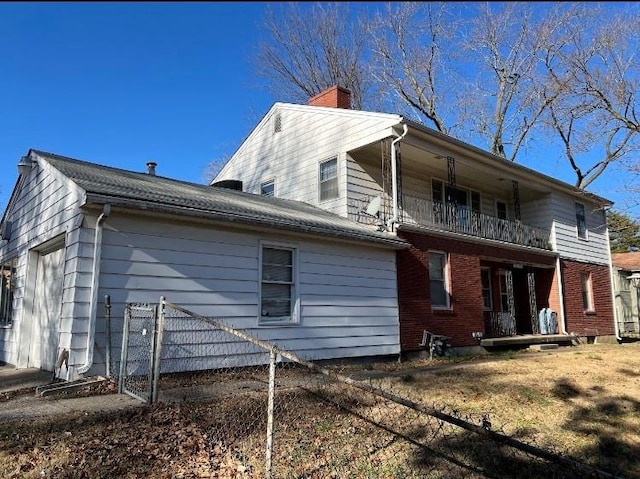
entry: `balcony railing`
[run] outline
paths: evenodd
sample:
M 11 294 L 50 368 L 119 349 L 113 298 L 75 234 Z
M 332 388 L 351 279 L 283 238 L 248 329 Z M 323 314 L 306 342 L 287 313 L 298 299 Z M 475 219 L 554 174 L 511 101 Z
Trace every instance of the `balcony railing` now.
M 434 202 L 426 199 L 406 195 L 402 195 L 402 221 L 441 229 L 447 231 L 458 233 L 525 246 L 551 250 L 549 242 L 549 231 L 543 228 L 525 224 L 520 221 L 503 219 L 489 215 L 472 211 L 470 208 L 449 203 Z

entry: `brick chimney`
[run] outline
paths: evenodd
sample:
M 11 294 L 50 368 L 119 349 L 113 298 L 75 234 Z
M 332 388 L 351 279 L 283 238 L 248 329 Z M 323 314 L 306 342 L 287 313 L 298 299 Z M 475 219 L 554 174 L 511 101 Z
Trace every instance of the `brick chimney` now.
M 351 92 L 345 88 L 337 86 L 333 86 L 309 99 L 309 105 L 314 106 L 340 108 L 347 109 L 351 109 Z

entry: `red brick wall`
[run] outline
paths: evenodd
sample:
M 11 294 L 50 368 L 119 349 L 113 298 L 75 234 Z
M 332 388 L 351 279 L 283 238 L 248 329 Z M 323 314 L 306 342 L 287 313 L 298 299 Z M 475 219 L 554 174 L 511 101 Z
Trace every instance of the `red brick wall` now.
M 481 258 L 492 258 L 510 262 L 554 264 L 555 259 L 544 255 L 475 243 L 408 231 L 399 230 L 398 235 L 410 243 L 413 247 L 398 252 L 397 256 L 401 345 L 403 351 L 417 350 L 422 337 L 423 330 L 452 337 L 451 346 L 476 346 L 479 342 L 472 337 L 472 332 L 485 330 L 480 272 Z M 443 251 L 449 253 L 450 268 L 451 310 L 432 310 L 429 295 L 428 250 Z M 494 302 L 499 298 L 494 296 Z
M 351 92 L 343 87 L 334 86 L 316 95 L 309 100 L 309 105 L 314 106 L 328 107 L 350 109 L 351 107 Z
M 566 320 L 566 328 L 568 333 L 575 333 L 582 336 L 605 336 L 615 334 L 612 295 L 610 277 L 610 271 L 608 266 L 598 265 L 565 260 L 561 260 L 565 312 Z M 582 298 L 581 273 L 591 273 L 594 308 L 593 312 L 584 311 Z

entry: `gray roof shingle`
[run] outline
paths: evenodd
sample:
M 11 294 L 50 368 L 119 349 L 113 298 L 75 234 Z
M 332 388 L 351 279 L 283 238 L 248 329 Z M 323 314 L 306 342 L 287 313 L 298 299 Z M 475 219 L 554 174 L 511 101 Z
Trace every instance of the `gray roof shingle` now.
M 99 200 L 133 208 L 170 213 L 182 213 L 191 216 L 266 227 L 380 244 L 396 248 L 406 247 L 407 243 L 391 234 L 376 231 L 345 218 L 302 202 L 262 196 L 218 187 L 202 185 L 168 178 L 104 166 L 37 150 L 31 150 L 75 183 L 87 193 L 88 202 Z

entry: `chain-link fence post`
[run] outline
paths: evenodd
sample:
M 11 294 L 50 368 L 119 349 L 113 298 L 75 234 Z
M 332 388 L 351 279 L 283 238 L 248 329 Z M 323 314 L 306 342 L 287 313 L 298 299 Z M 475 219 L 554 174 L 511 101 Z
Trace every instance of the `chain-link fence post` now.
M 268 400 L 267 415 L 267 425 L 266 448 L 266 460 L 265 473 L 266 479 L 271 479 L 272 475 L 272 460 L 273 446 L 274 410 L 275 388 L 275 378 L 277 353 L 274 349 L 270 349 L 269 378 Z
M 112 363 L 111 354 L 112 350 L 111 327 L 111 308 L 110 295 L 106 294 L 104 299 L 105 315 L 106 339 L 106 350 L 105 354 L 106 366 L 106 376 L 110 378 L 112 373 L 111 370 Z
M 156 403 L 158 399 L 158 385 L 160 373 L 162 341 L 165 319 L 165 297 L 161 296 L 158 308 L 158 312 L 155 324 L 154 333 L 152 359 L 153 362 L 151 384 L 151 404 Z
M 124 379 L 126 375 L 126 368 L 127 362 L 128 350 L 127 343 L 128 345 L 129 327 L 131 318 L 130 311 L 130 307 L 128 304 L 125 308 L 123 334 L 123 338 L 122 342 L 123 346 L 121 350 L 121 358 L 119 375 L 118 388 L 119 393 L 123 394 L 124 390 Z

